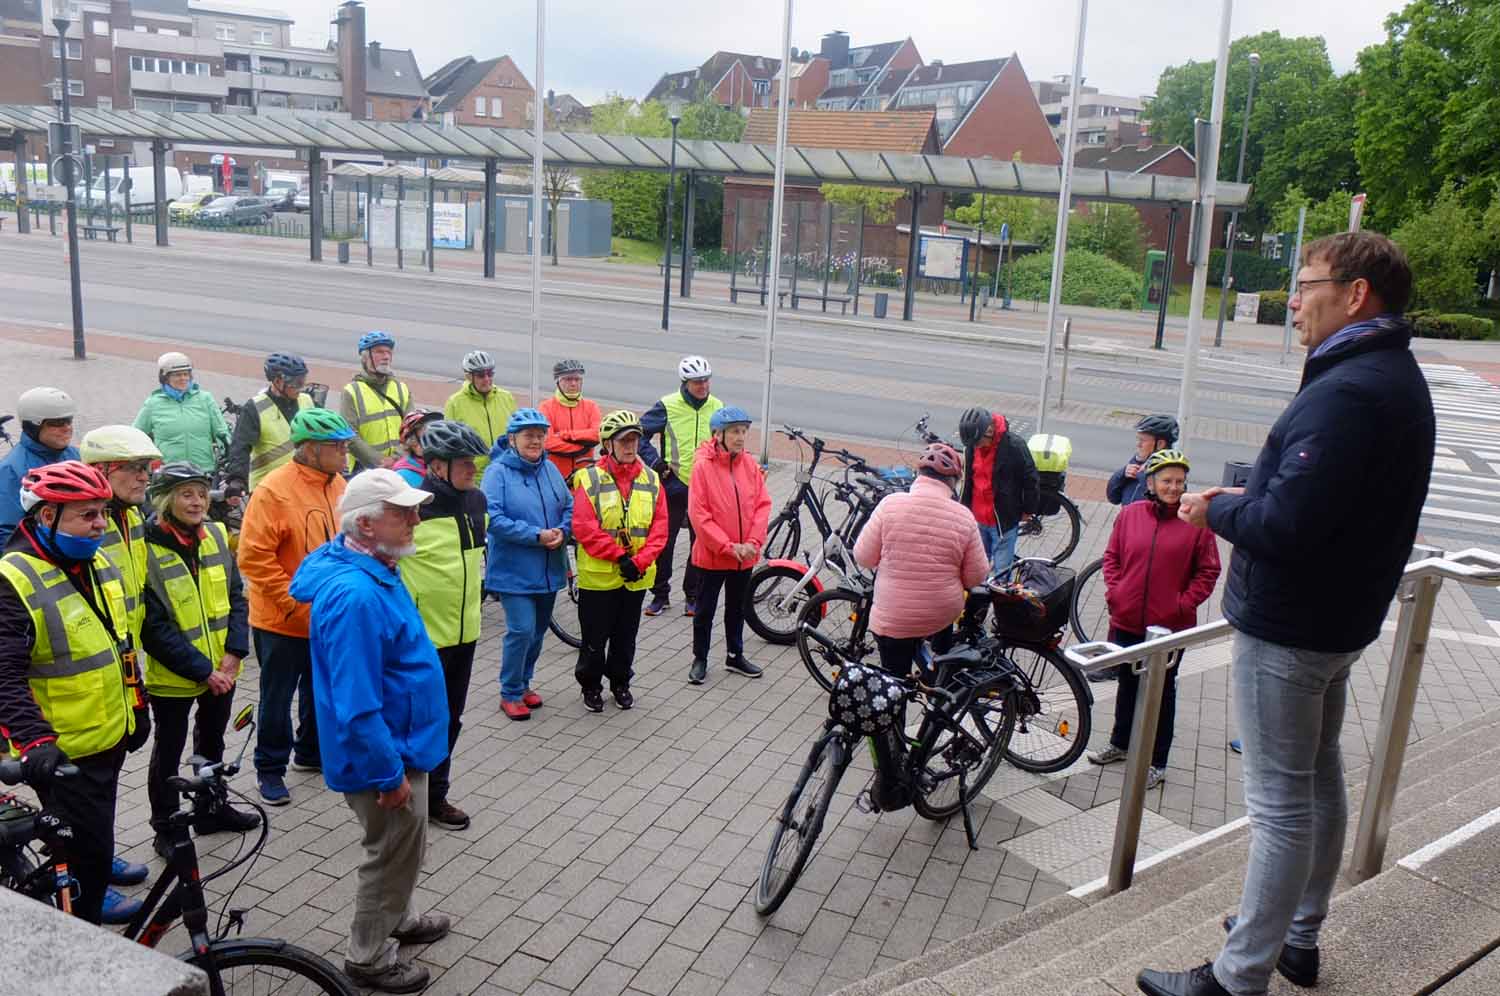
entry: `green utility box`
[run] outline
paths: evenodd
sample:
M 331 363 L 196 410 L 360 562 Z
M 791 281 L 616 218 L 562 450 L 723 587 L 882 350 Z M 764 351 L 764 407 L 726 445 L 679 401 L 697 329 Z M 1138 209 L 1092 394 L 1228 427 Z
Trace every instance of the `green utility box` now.
M 1146 255 L 1141 295 L 1141 310 L 1156 311 L 1159 307 L 1163 295 L 1170 292 L 1170 275 L 1165 252 L 1158 250 L 1149 250 Z

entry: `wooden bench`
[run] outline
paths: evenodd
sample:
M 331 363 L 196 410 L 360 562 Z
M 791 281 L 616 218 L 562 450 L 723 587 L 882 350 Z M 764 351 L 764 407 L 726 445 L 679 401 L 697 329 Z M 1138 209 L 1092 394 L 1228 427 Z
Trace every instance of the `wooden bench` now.
M 88 240 L 96 240 L 98 235 L 102 233 L 106 235 L 109 242 L 116 242 L 118 233 L 122 230 L 122 226 L 104 225 L 86 225 L 81 228 Z
M 828 304 L 835 303 L 840 305 L 842 314 L 846 314 L 849 306 L 853 299 L 850 295 L 832 291 L 825 295 L 815 290 L 804 290 L 799 286 L 794 294 L 788 286 L 783 285 L 778 292 L 778 306 L 784 306 L 790 295 L 792 308 L 796 310 L 801 302 L 806 301 L 821 302 L 826 313 Z M 737 287 L 730 287 L 730 303 L 737 303 L 738 296 L 745 294 L 753 295 L 759 297 L 759 304 L 764 308 L 768 291 L 756 286 Z

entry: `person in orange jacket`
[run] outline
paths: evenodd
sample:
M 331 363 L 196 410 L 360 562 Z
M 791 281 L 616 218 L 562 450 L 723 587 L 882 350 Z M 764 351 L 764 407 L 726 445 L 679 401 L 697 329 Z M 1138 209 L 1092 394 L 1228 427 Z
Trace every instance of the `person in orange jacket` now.
M 556 389 L 554 396 L 541 402 L 538 408 L 548 420 L 550 426 L 543 446 L 547 455 L 571 487 L 572 475 L 578 469 L 595 463 L 595 449 L 600 443 L 601 410 L 596 403 L 582 396 L 585 367 L 577 359 L 562 359 L 553 366 Z
M 688 498 L 688 517 L 697 538 L 691 550 L 691 562 L 702 571 L 693 630 L 693 657 L 688 678 L 691 684 L 702 684 L 706 678 L 708 653 L 720 589 L 725 593 L 726 668 L 751 678 L 759 678 L 763 670 L 746 659 L 743 652 L 744 604 L 750 577 L 766 541 L 771 502 L 760 467 L 745 451 L 751 416 L 740 407 L 726 406 L 713 413 L 710 422 L 711 438 L 697 449 Z
M 247 588 L 252 639 L 260 669 L 259 720 L 254 758 L 260 795 L 265 804 L 280 806 L 291 802 L 284 778 L 289 759 L 300 770 L 321 770 L 313 692 L 309 638 L 309 605 L 292 598 L 288 591 L 294 574 L 309 553 L 340 533 L 336 509 L 347 485 L 343 477 L 353 430 L 339 414 L 323 408 L 310 408 L 299 411 L 290 424 L 295 449 L 293 459 L 267 475 L 254 491 L 245 512 L 238 547 L 238 566 Z M 298 697 L 298 727 L 294 741 L 290 711 L 294 691 Z

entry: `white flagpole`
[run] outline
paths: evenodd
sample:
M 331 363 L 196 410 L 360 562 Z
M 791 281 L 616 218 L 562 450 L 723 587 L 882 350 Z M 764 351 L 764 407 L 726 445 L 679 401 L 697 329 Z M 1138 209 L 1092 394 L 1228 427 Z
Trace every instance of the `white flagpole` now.
M 540 403 L 539 386 L 539 346 L 541 319 L 542 241 L 544 229 L 543 200 L 542 190 L 543 182 L 544 122 L 545 104 L 541 97 L 544 92 L 545 0 L 536 0 L 536 75 L 533 104 L 534 145 L 533 153 L 531 262 L 532 266 L 531 311 L 529 377 L 531 404 L 535 406 Z
M 774 342 L 779 295 L 780 265 L 780 246 L 785 180 L 785 158 L 789 105 L 793 0 L 785 0 L 782 27 L 782 58 L 774 171 L 772 224 L 768 239 L 770 245 L 769 280 L 766 302 L 766 327 L 764 357 L 764 379 L 761 411 L 762 427 L 761 464 L 768 465 L 770 442 L 773 434 L 771 420 L 772 386 L 774 367 Z

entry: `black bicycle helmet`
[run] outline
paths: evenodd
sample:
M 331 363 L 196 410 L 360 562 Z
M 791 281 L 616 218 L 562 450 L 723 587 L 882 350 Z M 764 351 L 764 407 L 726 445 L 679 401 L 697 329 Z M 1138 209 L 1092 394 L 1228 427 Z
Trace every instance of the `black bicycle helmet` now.
M 969 448 L 977 447 L 982 440 L 985 434 L 994 422 L 992 413 L 984 408 L 976 407 L 971 407 L 962 414 L 959 421 L 958 432 L 960 440 L 964 447 Z
M 305 362 L 300 356 L 287 353 L 277 352 L 269 355 L 264 362 L 264 373 L 267 381 L 273 381 L 279 378 L 288 378 L 305 377 L 309 371 Z
M 1134 431 L 1151 435 L 1158 439 L 1164 440 L 1169 447 L 1175 443 L 1179 435 L 1179 424 L 1174 416 L 1162 414 L 1154 414 L 1143 417 L 1136 425 Z
M 479 434 L 472 428 L 458 421 L 440 420 L 427 424 L 420 435 L 423 455 L 426 460 L 440 459 L 450 460 L 468 456 L 478 457 L 486 454 L 488 450 Z
M 584 365 L 576 359 L 563 359 L 554 364 L 553 371 L 554 381 L 558 380 L 565 376 L 572 375 L 584 375 L 586 371 Z
M 162 465 L 153 473 L 148 490 L 148 497 L 153 500 L 171 492 L 180 485 L 191 482 L 201 483 L 206 487 L 212 487 L 212 475 L 187 461 L 172 461 Z

